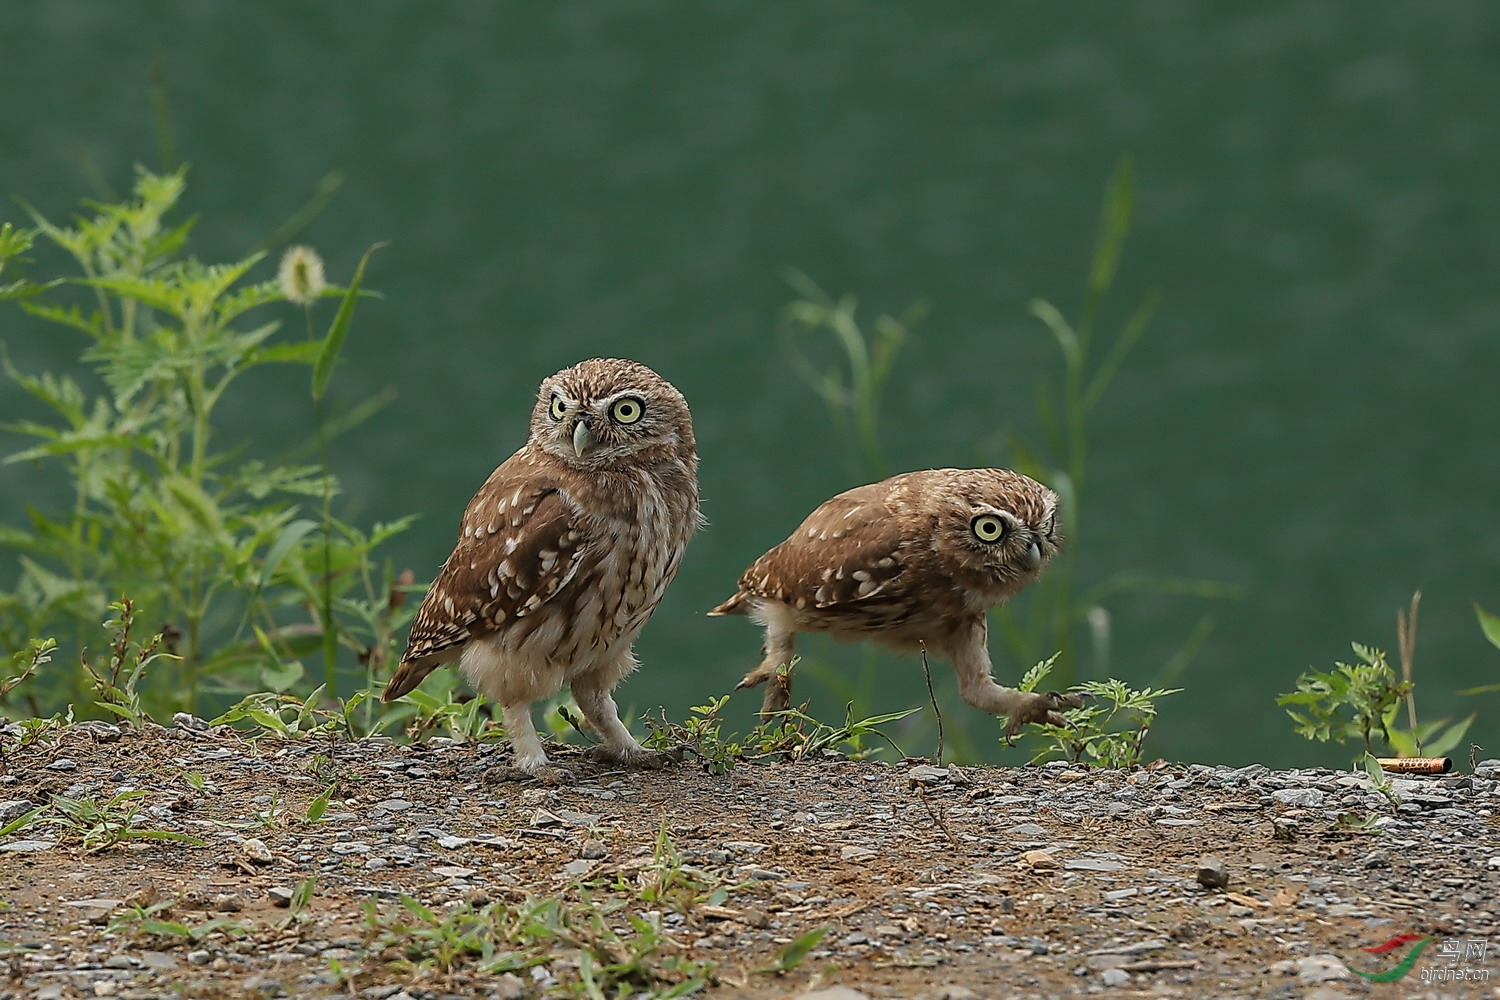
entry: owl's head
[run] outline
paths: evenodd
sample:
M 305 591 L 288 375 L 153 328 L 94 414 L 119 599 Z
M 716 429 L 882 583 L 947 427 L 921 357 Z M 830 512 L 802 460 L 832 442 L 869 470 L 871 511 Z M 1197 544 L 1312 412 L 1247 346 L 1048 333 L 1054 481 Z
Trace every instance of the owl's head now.
M 695 445 L 689 409 L 679 390 L 645 365 L 625 359 L 590 359 L 563 370 L 541 381 L 531 423 L 531 442 L 571 467 L 595 469 L 681 459 L 695 461 Z
M 945 502 L 940 507 L 938 545 L 953 554 L 965 568 L 983 578 L 984 584 L 1011 592 L 1030 582 L 1062 549 L 1057 493 L 1023 474 L 1003 469 L 950 470 L 953 477 L 946 483 Z

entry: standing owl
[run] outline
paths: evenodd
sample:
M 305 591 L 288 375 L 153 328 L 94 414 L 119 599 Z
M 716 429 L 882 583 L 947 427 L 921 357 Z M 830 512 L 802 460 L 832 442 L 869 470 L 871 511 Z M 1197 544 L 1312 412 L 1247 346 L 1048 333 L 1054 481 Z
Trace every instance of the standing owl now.
M 620 764 L 659 764 L 662 757 L 642 749 L 620 721 L 611 690 L 638 665 L 631 646 L 677 572 L 687 542 L 700 523 L 696 449 L 688 404 L 675 387 L 644 365 L 621 359 L 591 359 L 559 372 L 540 383 L 527 443 L 497 468 L 466 507 L 457 542 L 415 616 L 405 654 L 382 697 L 387 703 L 414 689 L 438 665 L 457 661 L 473 687 L 503 706 L 503 718 L 520 770 L 554 783 L 562 775 L 549 764 L 533 724 L 530 706 L 568 684 L 586 721 L 603 739 L 602 753 Z
M 1029 721 L 1064 722 L 1057 709 L 1082 705 L 1079 695 L 1019 692 L 993 681 L 987 645 L 987 613 L 1031 582 L 1059 549 L 1056 493 L 1026 476 L 1004 469 L 940 469 L 907 473 L 841 493 L 814 510 L 790 537 L 760 557 L 740 576 L 737 592 L 709 615 L 747 615 L 765 627 L 764 658 L 736 687 L 743 688 L 766 683 L 762 714 L 790 708 L 795 638 L 797 632 L 826 632 L 845 640 L 871 638 L 900 651 L 924 647 L 951 659 L 963 700 L 981 710 L 1008 717 L 1007 739 Z

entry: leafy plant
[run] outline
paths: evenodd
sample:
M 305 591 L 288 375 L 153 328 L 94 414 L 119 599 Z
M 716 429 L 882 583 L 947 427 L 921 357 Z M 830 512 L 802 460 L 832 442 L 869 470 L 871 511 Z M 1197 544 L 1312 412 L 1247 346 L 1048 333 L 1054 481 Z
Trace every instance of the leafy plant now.
M 399 905 L 380 912 L 373 902 L 365 904 L 367 943 L 390 954 L 396 966 L 432 970 L 447 976 L 464 969 L 493 974 L 546 965 L 559 981 L 556 991 L 565 995 L 594 997 L 626 996 L 662 999 L 693 994 L 707 984 L 713 964 L 681 958 L 661 928 L 658 916 L 629 912 L 618 899 L 595 900 L 585 892 L 577 905 L 560 898 L 529 899 L 513 907 L 493 902 L 478 909 L 463 903 L 439 914 L 410 896 L 400 896 Z
M 1394 806 L 1400 806 L 1400 799 L 1395 791 L 1393 783 L 1380 764 L 1378 759 L 1366 751 L 1363 757 L 1362 763 L 1373 789 L 1387 799 Z
M 867 334 L 857 319 L 857 298 L 848 294 L 835 301 L 806 275 L 792 269 L 786 278 L 800 296 L 785 308 L 783 332 L 789 358 L 800 376 L 821 396 L 836 427 L 848 443 L 844 453 L 850 457 L 852 474 L 877 480 L 889 474 L 878 433 L 879 407 L 897 356 L 912 327 L 924 317 L 928 308 L 922 304 L 913 305 L 900 319 L 882 313 L 874 322 L 873 334 Z M 819 368 L 799 345 L 799 338 L 811 338 L 822 332 L 831 335 L 841 363 Z
M 1131 768 L 1143 761 L 1143 744 L 1158 712 L 1156 701 L 1183 689 L 1132 689 L 1121 680 L 1110 678 L 1102 681 L 1087 681 L 1070 689 L 1090 696 L 1084 707 L 1068 711 L 1068 725 L 1037 724 L 1040 733 L 1052 742 L 1032 758 L 1033 764 L 1055 756 L 1078 762 L 1107 768 Z M 1033 691 L 1051 671 L 1059 654 L 1054 655 L 1029 669 L 1018 686 L 1021 691 Z
M 97 699 L 94 704 L 117 716 L 121 721 L 138 728 L 148 717 L 142 708 L 138 688 L 147 667 L 159 659 L 173 659 L 172 655 L 162 652 L 163 635 L 158 633 L 144 645 L 131 640 L 130 634 L 135 622 L 134 603 L 127 597 L 108 607 L 116 616 L 105 621 L 104 628 L 113 634 L 107 661 L 101 666 L 96 666 L 88 657 L 86 649 L 82 655 L 83 667 L 88 674 Z
M 1488 642 L 1497 649 L 1500 649 L 1500 616 L 1489 612 L 1476 603 L 1474 607 L 1480 628 Z M 1500 684 L 1490 684 L 1467 689 L 1460 693 L 1470 695 L 1500 691 Z
M 227 938 L 242 936 L 249 928 L 244 922 L 230 918 L 213 918 L 198 924 L 193 924 L 167 919 L 171 909 L 181 901 L 176 898 L 155 901 L 149 904 L 133 903 L 110 920 L 107 932 L 151 939 L 155 945 L 198 944 L 215 935 L 222 935 Z
M 1377 732 L 1388 741 L 1385 720 L 1387 711 L 1396 707 L 1410 689 L 1410 683 L 1397 681 L 1383 651 L 1352 642 L 1358 663 L 1337 662 L 1332 672 L 1308 671 L 1298 677 L 1296 691 L 1279 696 L 1276 702 L 1286 708 L 1298 734 L 1310 740 L 1344 742 L 1359 738 L 1367 755 L 1373 752 L 1372 734 Z
M 304 699 L 268 691 L 247 696 L 212 721 L 213 725 L 237 725 L 249 723 L 251 730 L 289 740 L 314 738 L 333 739 L 353 739 L 365 734 L 357 718 L 359 709 L 370 696 L 370 691 L 358 691 L 349 700 L 339 699 L 337 709 L 322 708 L 326 691 L 320 685 Z
M 186 253 L 192 222 L 169 221 L 185 189 L 185 172 L 138 173 L 132 198 L 115 204 L 92 204 L 65 226 L 33 212 L 33 230 L 0 229 L 0 264 L 11 263 L 40 240 L 66 252 L 80 273 L 70 278 L 0 285 L 0 299 L 13 299 L 31 316 L 83 335 L 89 380 L 58 373 L 25 374 L 3 356 L 4 370 L 50 415 L 49 422 L 18 419 L 0 428 L 32 441 L 5 461 L 48 464 L 64 471 L 72 499 L 66 511 L 31 510 L 27 526 L 0 526 L 0 546 L 16 552 L 22 569 L 12 591 L 0 593 L 0 647 L 22 651 L 37 635 L 69 636 L 80 650 L 111 599 L 128 593 L 137 614 L 162 623 L 159 649 L 176 667 L 148 679 L 136 704 L 105 698 L 113 712 L 196 712 L 204 691 L 286 689 L 302 678 L 304 660 L 321 654 L 328 694 L 337 692 L 333 652 L 342 645 L 372 672 L 389 659 L 394 631 L 405 622 L 403 580 L 376 565 L 373 550 L 408 524 L 404 520 L 365 531 L 331 517 L 332 481 L 323 449 L 318 465 L 253 457 L 240 445 L 227 446 L 217 425 L 219 409 L 245 373 L 270 365 L 302 365 L 310 371 L 322 443 L 368 416 L 379 402 L 322 422 L 325 395 L 338 353 L 346 341 L 368 254 L 348 289 L 325 287 L 318 295 L 340 298 L 340 308 L 326 336 L 277 340 L 288 291 L 276 280 L 250 281 L 264 253 L 221 264 L 207 264 Z M 100 674 L 85 669 L 51 673 L 31 708 L 78 701 Z M 304 502 L 321 499 L 321 519 L 299 517 Z
M 690 709 L 692 713 L 683 724 L 670 723 L 663 714 L 659 720 L 646 720 L 653 731 L 646 741 L 647 746 L 662 750 L 683 744 L 690 747 L 709 773 L 725 773 L 741 762 L 769 759 L 797 761 L 840 747 L 847 747 L 849 756 L 860 759 L 874 752 L 864 744 L 868 737 L 877 736 L 901 754 L 899 746 L 880 728 L 919 712 L 918 708 L 855 719 L 852 703 L 846 704 L 846 715 L 842 726 L 828 725 L 795 708 L 763 719 L 748 733 L 724 735 L 720 713 L 730 700 L 727 694 Z
M 57 795 L 52 798 L 50 812 L 44 821 L 63 830 L 66 836 L 77 838 L 86 852 L 95 853 L 106 850 L 123 841 L 143 839 L 173 842 L 202 847 L 203 841 L 186 834 L 137 826 L 137 820 L 142 798 L 148 794 L 143 788 L 119 793 L 102 802 L 92 797 L 73 798 Z
M 1399 756 L 1445 755 L 1460 744 L 1475 718 L 1474 714 L 1455 722 L 1445 719 L 1420 724 L 1417 719 L 1414 697 L 1413 665 L 1418 595 L 1414 596 L 1409 614 L 1398 614 L 1398 636 L 1405 680 L 1398 680 L 1382 649 L 1351 643 L 1359 662 L 1351 664 L 1337 662 L 1332 672 L 1308 671 L 1299 676 L 1296 690 L 1277 698 L 1296 724 L 1295 731 L 1307 739 L 1344 743 L 1359 738 L 1365 755 L 1373 754 L 1375 736 Z M 1409 728 L 1402 730 L 1396 724 L 1402 703 L 1409 708 Z

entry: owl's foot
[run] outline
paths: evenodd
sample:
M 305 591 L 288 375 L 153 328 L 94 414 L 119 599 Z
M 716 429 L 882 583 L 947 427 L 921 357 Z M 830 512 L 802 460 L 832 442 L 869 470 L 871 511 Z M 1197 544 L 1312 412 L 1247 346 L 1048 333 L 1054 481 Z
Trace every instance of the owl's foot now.
M 1066 708 L 1076 709 L 1084 706 L 1084 695 L 1077 692 L 1063 693 L 1050 691 L 1048 692 L 1022 692 L 1015 711 L 1011 711 L 1004 738 L 1008 744 L 1012 742 L 1023 726 L 1029 723 L 1038 723 L 1063 726 L 1068 724 L 1067 718 L 1060 714 L 1060 710 Z
M 649 770 L 660 770 L 672 765 L 681 763 L 690 748 L 681 744 L 664 751 L 651 751 L 638 746 L 617 748 L 601 744 L 591 748 L 583 754 L 586 760 L 634 769 Z
M 762 705 L 759 715 L 766 716 L 786 711 L 791 707 L 791 693 L 792 673 L 790 669 L 779 664 L 767 661 L 748 673 L 736 686 L 735 691 L 766 684 Z

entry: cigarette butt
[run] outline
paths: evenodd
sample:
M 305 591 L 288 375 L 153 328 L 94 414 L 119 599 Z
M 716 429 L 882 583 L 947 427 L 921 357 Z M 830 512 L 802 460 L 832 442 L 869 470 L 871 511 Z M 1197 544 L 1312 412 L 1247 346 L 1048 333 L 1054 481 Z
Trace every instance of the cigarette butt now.
M 1376 758 L 1382 769 L 1389 772 L 1411 774 L 1446 774 L 1452 770 L 1452 760 L 1448 757 L 1412 757 L 1410 758 Z

